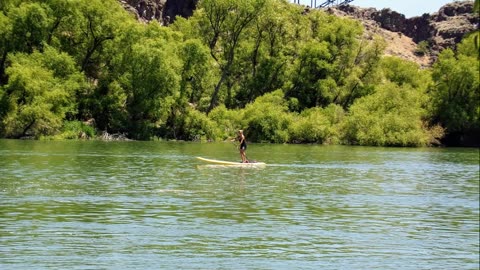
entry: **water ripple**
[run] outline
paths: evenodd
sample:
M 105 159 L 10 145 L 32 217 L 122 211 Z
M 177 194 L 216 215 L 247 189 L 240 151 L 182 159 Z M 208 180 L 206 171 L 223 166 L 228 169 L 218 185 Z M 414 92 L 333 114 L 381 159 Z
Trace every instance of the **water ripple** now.
M 478 269 L 479 229 L 479 189 L 478 152 L 461 149 L 444 150 L 430 149 L 390 149 L 335 147 L 254 145 L 250 153 L 269 164 L 263 168 L 208 167 L 198 163 L 194 157 L 202 154 L 227 159 L 231 158 L 229 145 L 176 143 L 77 143 L 0 141 L 0 269 L 324 269 Z

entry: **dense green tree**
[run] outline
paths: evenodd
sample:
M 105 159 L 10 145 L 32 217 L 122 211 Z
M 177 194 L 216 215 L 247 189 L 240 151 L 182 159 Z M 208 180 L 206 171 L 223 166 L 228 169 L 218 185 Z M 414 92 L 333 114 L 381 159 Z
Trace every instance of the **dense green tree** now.
M 251 141 L 410 146 L 429 145 L 442 136 L 443 126 L 447 133 L 447 142 L 476 144 L 480 136 L 479 105 L 478 31 L 469 36 L 457 47 L 457 51 L 444 50 L 431 70 L 394 57 L 382 57 L 386 43 L 378 37 L 369 36 L 358 22 L 278 0 L 201 0 L 193 16 L 187 19 L 179 18 L 169 27 L 162 26 L 157 22 L 139 23 L 114 0 L 5 0 L 0 2 L 0 137 L 51 136 L 58 138 L 78 138 L 79 134 L 94 136 L 96 130 L 111 133 L 125 133 L 129 138 L 142 139 L 157 137 L 189 140 L 226 139 L 242 128 Z
M 429 115 L 429 101 L 426 89 L 431 85 L 430 72 L 425 70 L 421 70 L 417 64 L 394 57 L 384 57 L 380 62 L 380 76 L 383 82 L 377 85 L 374 93 L 358 100 L 349 109 L 350 113 L 346 119 L 344 132 L 348 143 L 365 145 L 396 146 L 420 146 L 438 143 L 437 139 L 443 135 L 443 130 L 437 126 L 430 128 L 428 124 Z
M 424 91 L 429 87 L 432 81 L 430 72 L 419 68 L 418 64 L 412 62 L 406 61 L 397 57 L 383 57 L 380 62 L 381 72 L 383 78 L 400 86 L 409 85 L 414 88 Z
M 11 36 L 12 28 L 11 22 L 9 18 L 2 13 L 4 12 L 0 12 L 0 86 L 4 84 L 6 82 L 6 78 L 4 72 L 5 68 L 5 64 L 9 50 L 9 41 Z
M 181 44 L 179 55 L 182 61 L 180 91 L 180 99 L 184 106 L 187 102 L 191 104 L 199 104 L 204 93 L 208 93 L 210 89 L 214 87 L 213 83 L 213 76 L 211 68 L 212 64 L 208 49 L 197 39 L 190 39 Z
M 31 54 L 18 53 L 8 57 L 12 64 L 7 68 L 6 72 L 9 77 L 9 82 L 4 87 L 1 104 L 2 132 L 4 136 L 16 138 L 26 136 L 38 137 L 42 135 L 51 135 L 58 131 L 66 117 L 75 113 L 75 94 L 84 84 L 82 75 L 76 71 L 74 62 L 71 57 L 52 48 L 47 47 L 44 53 L 35 52 Z
M 24 52 L 31 53 L 35 50 L 41 50 L 51 24 L 51 19 L 49 15 L 49 9 L 47 5 L 33 2 L 23 2 L 15 7 L 7 2 L 5 5 L 4 12 L 0 13 L 0 41 L 0 85 L 6 83 L 5 72 L 5 64 L 9 53 L 20 52 Z
M 237 60 L 236 54 L 246 29 L 261 13 L 265 5 L 265 0 L 204 0 L 200 2 L 199 8 L 203 10 L 205 17 L 200 26 L 200 32 L 206 43 L 209 46 L 211 55 L 218 65 L 220 70 L 220 78 L 216 85 L 212 94 L 209 107 L 207 109 L 208 112 L 218 105 L 220 92 L 226 83 L 227 95 L 231 95 L 231 89 L 234 83 L 233 78 L 231 78 L 232 68 Z
M 375 72 L 384 47 L 383 43 L 377 39 L 370 41 L 361 38 L 362 29 L 359 24 L 351 20 L 338 18 L 320 11 L 312 11 L 306 15 L 309 27 L 303 43 L 298 45 L 298 56 L 291 72 L 291 86 L 287 87 L 286 96 L 298 99 L 300 110 L 317 106 L 326 106 L 331 103 L 339 104 L 347 109 L 355 99 L 367 95 L 371 92 L 371 78 Z
M 79 97 L 79 107 L 78 118 L 85 120 L 94 121 L 97 128 L 101 131 L 105 131 L 109 133 L 127 133 L 129 129 L 129 113 L 127 109 L 127 98 L 129 94 L 125 85 L 129 84 L 130 77 L 127 75 L 131 65 L 131 60 L 134 46 L 145 34 L 142 27 L 132 22 L 130 25 L 125 26 L 122 24 L 114 41 L 106 43 L 104 50 L 105 55 L 109 55 L 109 57 L 100 62 L 102 67 L 101 72 L 97 74 L 95 78 L 90 78 L 91 86 L 81 93 Z
M 424 107 L 427 97 L 425 93 L 408 85 L 399 86 L 393 83 L 386 83 L 376 88 L 376 93 L 357 99 L 351 107 L 345 122 L 345 133 L 347 142 L 352 144 L 382 146 L 424 146 L 435 142 L 435 137 L 441 136 L 441 132 L 438 128 L 432 129 L 428 129 L 425 120 L 427 113 Z
M 431 89 L 431 93 L 433 108 L 433 122 L 438 123 L 446 128 L 447 136 L 447 143 L 457 145 L 468 144 L 470 145 L 478 143 L 477 139 L 480 134 L 480 113 L 479 66 L 477 50 L 472 41 L 474 37 L 471 37 L 462 41 L 456 54 L 450 49 L 444 50 L 439 56 L 438 61 L 434 64 L 432 76 L 435 84 Z
M 343 20 L 318 10 L 306 12 L 297 5 L 291 5 L 284 1 L 262 1 L 263 12 L 259 12 L 251 22 L 241 29 L 243 34 L 237 35 L 239 39 L 232 39 L 230 34 L 226 39 L 224 33 L 235 33 L 237 29 L 231 28 L 232 20 L 226 11 L 235 14 L 236 4 L 229 1 L 216 1 L 211 3 L 205 0 L 206 8 L 199 9 L 189 21 L 193 24 L 189 26 L 183 21 L 176 24 L 176 29 L 194 37 L 199 35 L 209 48 L 213 59 L 217 61 L 221 76 L 211 97 L 216 96 L 230 108 L 242 107 L 262 95 L 280 88 L 285 88 L 288 97 L 296 97 L 299 101 L 300 109 L 321 105 L 326 106 L 332 101 L 347 108 L 355 98 L 368 94 L 371 88 L 366 82 L 375 70 L 384 45 L 377 41 L 360 40 L 362 29 L 359 24 L 347 19 Z M 324 67 L 329 68 L 328 72 L 318 70 L 316 56 L 308 53 L 318 53 L 318 47 L 323 48 L 324 56 L 320 56 Z M 192 25 L 200 25 L 198 31 Z M 306 79 L 298 74 L 307 75 Z M 235 51 L 230 44 L 235 44 Z M 236 61 L 226 61 L 232 58 Z
M 11 49 L 15 49 L 17 51 L 30 53 L 36 50 L 41 50 L 44 42 L 47 38 L 49 29 L 52 23 L 52 19 L 49 15 L 49 8 L 47 5 L 40 3 L 30 3 L 26 2 L 21 4 L 18 8 L 11 9 L 8 14 L 11 19 L 12 25 L 12 32 Z
M 1 1 L 0 2 L 0 11 L 7 12 L 10 8 L 18 6 L 22 0 L 3 0 Z
M 156 128 L 164 124 L 167 119 L 172 107 L 179 95 L 179 86 L 180 78 L 179 76 L 180 64 L 169 43 L 161 38 L 142 40 L 133 45 L 129 53 L 124 55 L 122 66 L 124 70 L 118 80 L 118 84 L 124 91 L 126 95 L 125 105 L 125 109 L 128 114 L 128 122 L 126 126 L 131 132 L 133 137 L 140 139 L 147 139 L 152 135 Z
M 246 42 L 243 42 L 239 51 L 239 63 L 233 68 L 234 77 L 240 80 L 238 87 L 235 92 L 234 98 L 231 107 L 243 107 L 247 104 L 252 102 L 258 97 L 265 94 L 282 88 L 287 79 L 286 72 L 292 55 L 296 53 L 294 47 L 297 40 L 294 39 L 294 19 L 301 14 L 298 6 L 290 4 L 284 1 L 267 1 L 262 14 L 255 19 L 251 27 L 247 29 Z
M 292 88 L 287 93 L 288 96 L 298 99 L 301 111 L 302 109 L 325 105 L 330 103 L 322 93 L 328 91 L 327 89 L 331 87 L 336 87 L 336 82 L 329 76 L 333 71 L 333 67 L 329 61 L 332 57 L 329 51 L 327 42 L 322 42 L 320 43 L 315 42 L 305 43 L 300 50 Z
M 72 28 L 74 28 L 72 35 L 68 35 L 65 37 L 68 42 L 66 48 L 75 49 L 75 52 L 71 52 L 77 59 L 82 71 L 86 72 L 87 76 L 97 78 L 100 67 L 109 55 L 103 51 L 107 42 L 113 41 L 117 35 L 123 28 L 121 23 L 128 19 L 127 15 L 114 0 L 95 0 L 85 1 L 83 0 L 78 3 L 78 10 L 75 14 L 79 15 Z
M 214 81 L 215 77 L 211 65 L 211 60 L 208 48 L 201 43 L 198 39 L 189 39 L 180 44 L 178 55 L 180 59 L 180 72 L 179 92 L 170 108 L 170 112 L 167 121 L 159 135 L 163 137 L 186 140 L 190 140 L 207 137 L 211 140 L 215 135 L 211 128 L 206 128 L 211 125 L 205 120 L 206 116 L 202 116 L 201 111 L 205 111 L 209 104 L 209 100 L 201 99 L 209 94 L 214 86 Z M 199 120 L 198 126 L 193 123 L 195 120 Z M 205 128 L 202 133 L 200 128 Z
M 354 46 L 354 53 L 350 55 L 348 53 L 336 63 L 336 69 L 340 71 L 334 74 L 335 81 L 337 82 L 338 88 L 333 98 L 332 102 L 341 106 L 345 109 L 349 108 L 356 99 L 371 94 L 373 91 L 374 85 L 379 82 L 378 71 L 380 61 L 382 57 L 385 46 L 385 42 L 375 37 L 372 41 L 362 40 Z

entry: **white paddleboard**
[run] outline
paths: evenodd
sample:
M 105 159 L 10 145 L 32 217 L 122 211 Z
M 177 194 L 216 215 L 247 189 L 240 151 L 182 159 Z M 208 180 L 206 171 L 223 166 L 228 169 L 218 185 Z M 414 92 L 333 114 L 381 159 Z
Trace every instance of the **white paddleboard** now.
M 207 162 L 220 165 L 231 166 L 264 166 L 267 164 L 263 162 L 253 162 L 247 163 L 235 162 L 219 160 L 203 158 L 204 157 L 195 157 L 198 159 Z

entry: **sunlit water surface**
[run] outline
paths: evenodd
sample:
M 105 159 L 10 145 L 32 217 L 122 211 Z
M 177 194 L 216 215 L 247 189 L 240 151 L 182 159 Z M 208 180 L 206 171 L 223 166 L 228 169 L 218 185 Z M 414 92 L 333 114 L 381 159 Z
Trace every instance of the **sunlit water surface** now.
M 249 158 L 267 162 L 267 167 L 253 168 L 210 166 L 194 158 L 197 156 L 235 161 L 240 159 L 233 144 L 223 143 L 110 142 L 60 142 L 0 140 L 0 269 L 479 269 L 479 149 L 416 149 L 250 144 L 247 153 Z

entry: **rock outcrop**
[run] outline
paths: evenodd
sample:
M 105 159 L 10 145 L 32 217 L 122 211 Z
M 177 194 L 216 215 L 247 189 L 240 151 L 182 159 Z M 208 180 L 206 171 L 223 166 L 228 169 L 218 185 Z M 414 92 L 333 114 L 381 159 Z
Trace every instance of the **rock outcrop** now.
M 197 6 L 198 0 L 167 0 L 166 3 L 166 8 L 163 13 L 169 20 L 171 23 L 175 18 L 177 16 L 181 16 L 187 18 L 191 16 L 192 16 L 193 12 Z
M 456 44 L 460 42 L 465 35 L 477 29 L 479 20 L 473 13 L 473 1 L 460 1 L 447 4 L 441 8 L 438 12 L 431 14 L 424 14 L 420 16 L 407 19 L 404 15 L 389 9 L 385 9 L 378 11 L 372 8 L 365 9 L 353 6 L 339 6 L 337 9 L 347 15 L 360 20 L 373 20 L 382 28 L 394 32 L 401 33 L 411 38 L 415 42 L 427 41 L 430 45 L 431 49 L 434 54 L 446 48 L 454 48 Z
M 448 47 L 454 47 L 456 43 L 460 42 L 465 35 L 477 29 L 479 24 L 479 18 L 473 14 L 473 1 L 465 1 L 463 2 L 453 2 L 442 7 L 439 12 L 432 15 L 432 19 L 430 23 L 434 31 L 431 37 L 432 43 L 440 49 Z
M 118 0 L 123 5 L 125 9 L 135 14 L 138 20 L 146 22 L 154 20 L 158 21 L 165 25 L 170 23 L 174 20 L 176 16 L 180 16 L 187 17 L 191 16 L 196 7 L 198 0 Z

